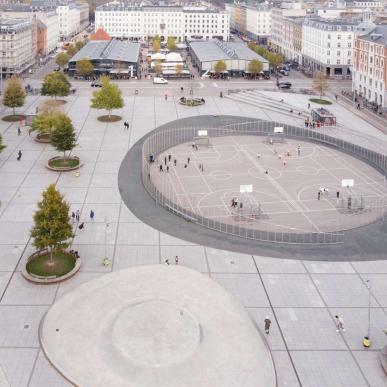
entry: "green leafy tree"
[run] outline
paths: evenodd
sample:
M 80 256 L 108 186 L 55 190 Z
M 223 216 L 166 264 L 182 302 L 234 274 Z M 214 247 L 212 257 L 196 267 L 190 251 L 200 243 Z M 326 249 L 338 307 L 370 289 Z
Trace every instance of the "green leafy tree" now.
M 57 64 L 62 68 L 67 64 L 70 58 L 68 54 L 64 52 L 60 53 L 56 56 L 56 64 Z
M 78 50 L 77 49 L 74 45 L 70 45 L 67 49 L 67 55 L 71 58 L 76 54 Z
M 70 151 L 77 145 L 76 140 L 76 133 L 70 118 L 64 113 L 58 112 L 56 115 L 56 123 L 55 128 L 52 134 L 51 142 L 55 149 L 63 153 L 64 160 L 66 160 L 66 151 Z
M 35 117 L 32 122 L 31 125 L 31 131 L 37 131 L 41 134 L 48 134 L 51 138 L 53 132 L 56 127 L 58 120 L 58 112 L 42 112 L 42 113 Z
M 216 62 L 214 68 L 215 73 L 218 74 L 219 74 L 227 70 L 227 66 L 225 62 L 223 60 L 219 60 L 221 61 Z
M 67 78 L 63 73 L 59 72 L 54 72 L 46 75 L 43 81 L 41 92 L 42 95 L 47 95 L 55 98 L 55 100 L 57 96 L 66 96 L 69 94 L 71 85 Z
M 13 76 L 7 82 L 3 98 L 3 105 L 13 109 L 13 115 L 15 115 L 15 107 L 22 107 L 24 104 L 26 95 L 23 89 L 23 87 L 20 81 L 17 77 Z
M 322 72 L 320 70 L 315 76 L 312 83 L 312 89 L 316 91 L 319 94 L 320 100 L 322 96 L 329 88 L 329 87 L 326 75 Z
M 162 62 L 158 61 L 155 63 L 154 70 L 157 76 L 160 76 L 158 75 L 162 74 L 162 72 L 163 68 L 161 63 Z
M 79 51 L 85 46 L 86 42 L 82 41 L 78 41 L 75 43 L 75 47 L 77 51 Z
M 78 75 L 82 76 L 86 76 L 91 74 L 94 70 L 93 64 L 92 64 L 90 60 L 86 59 L 82 59 L 76 62 L 76 71 Z
M 176 64 L 175 66 L 175 70 L 177 75 L 180 76 L 183 70 L 183 65 L 179 64 Z
M 0 152 L 5 148 L 7 147 L 3 144 L 3 140 L 1 134 L 0 135 Z
M 159 36 L 157 35 L 153 37 L 152 42 L 152 48 L 153 52 L 158 52 L 160 50 L 161 46 L 161 41 Z
M 171 51 L 175 51 L 177 49 L 176 42 L 174 37 L 171 36 L 167 38 L 167 48 Z
M 100 90 L 93 92 L 93 96 L 91 100 L 91 107 L 97 109 L 104 109 L 108 111 L 109 119 L 110 119 L 112 110 L 122 108 L 124 104 L 121 91 L 117 85 L 110 82 L 109 78 L 106 76 L 102 76 L 101 79 L 102 86 Z
M 263 68 L 263 64 L 258 60 L 254 59 L 249 62 L 248 69 L 251 74 L 255 76 L 260 73 L 262 72 Z
M 43 198 L 38 204 L 38 209 L 34 215 L 34 224 L 30 233 L 33 240 L 33 245 L 39 249 L 48 249 L 52 263 L 53 254 L 56 252 L 63 252 L 70 244 L 70 240 L 73 236 L 72 227 L 70 223 L 69 212 L 69 206 L 64 199 L 64 197 L 56 189 L 54 184 L 52 184 L 42 193 Z
M 274 68 L 274 69 L 283 64 L 284 59 L 283 59 L 282 55 L 274 53 L 269 52 L 267 58 L 266 58 L 269 62 L 271 67 Z

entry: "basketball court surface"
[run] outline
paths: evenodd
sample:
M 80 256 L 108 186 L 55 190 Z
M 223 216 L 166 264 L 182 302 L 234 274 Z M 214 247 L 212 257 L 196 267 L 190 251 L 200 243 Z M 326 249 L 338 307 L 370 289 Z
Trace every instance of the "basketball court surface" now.
M 268 231 L 302 233 L 307 232 L 337 232 L 358 227 L 372 222 L 383 216 L 386 208 L 387 191 L 384 177 L 376 170 L 360 160 L 321 144 L 285 139 L 280 143 L 262 136 L 228 136 L 210 138 L 208 143 L 185 143 L 171 148 L 159 155 L 152 165 L 150 175 L 154 184 L 161 193 L 175 204 L 195 214 L 231 225 Z M 343 187 L 343 179 L 347 182 Z

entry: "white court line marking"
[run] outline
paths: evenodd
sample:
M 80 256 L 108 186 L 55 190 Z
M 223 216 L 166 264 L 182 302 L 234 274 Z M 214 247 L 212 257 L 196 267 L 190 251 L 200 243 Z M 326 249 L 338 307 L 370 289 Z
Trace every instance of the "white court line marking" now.
M 305 214 L 304 210 L 305 209 L 296 202 L 286 191 L 281 185 L 277 183 L 277 181 L 271 178 L 269 173 L 267 176 L 273 186 L 277 189 L 279 193 L 281 193 L 294 208 L 314 227 L 318 231 L 320 231 L 317 225 Z M 250 153 L 248 150 L 243 149 L 234 138 L 235 137 L 231 136 L 230 137 L 239 148 L 250 160 L 255 165 L 260 169 L 261 169 L 262 173 L 264 172 L 264 168 L 258 163 L 257 163 L 255 159 Z
M 317 192 L 320 184 L 316 183 L 313 184 L 305 186 L 299 190 L 298 191 L 297 198 L 299 202 L 314 202 L 318 201 L 318 199 L 312 200 L 302 200 L 300 197 L 301 194 L 307 189 L 312 187 L 318 187 L 316 193 Z M 324 202 L 327 202 L 333 209 L 337 211 L 337 209 L 331 202 L 329 196 L 323 195 L 321 195 L 321 197 Z M 329 183 L 327 188 L 331 188 L 328 186 L 332 183 Z M 314 211 L 309 209 L 308 209 L 308 211 Z M 334 192 L 334 195 L 336 195 L 336 192 Z M 324 197 L 326 200 L 324 201 Z
M 181 201 L 179 196 L 183 196 L 179 194 L 178 194 L 174 183 L 171 177 L 169 172 L 162 172 L 168 174 L 168 179 L 173 190 L 174 196 L 177 197 L 178 201 L 180 206 L 184 208 L 184 207 Z M 171 171 L 171 168 L 170 169 Z
M 213 82 L 213 86 L 217 88 L 219 87 L 216 82 Z
M 354 170 L 347 161 L 335 153 L 331 152 L 331 150 L 327 148 L 326 151 L 331 154 L 333 158 L 335 158 L 337 162 L 342 163 L 340 164 L 347 168 L 346 169 L 350 171 L 356 176 L 362 179 L 365 179 L 365 182 L 369 181 L 373 182 L 376 186 L 375 188 L 379 191 L 379 195 L 376 191 L 375 194 L 384 197 L 386 194 L 386 188 L 383 186 L 378 182 L 373 179 L 369 178 L 365 173 L 357 170 Z
M 205 86 L 203 82 L 199 82 L 200 88 L 204 88 Z

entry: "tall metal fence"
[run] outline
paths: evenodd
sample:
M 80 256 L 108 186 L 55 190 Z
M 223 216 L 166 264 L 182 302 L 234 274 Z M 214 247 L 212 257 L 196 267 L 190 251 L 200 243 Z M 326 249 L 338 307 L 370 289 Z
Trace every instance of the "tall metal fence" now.
M 205 216 L 181 205 L 172 188 L 161 191 L 155 186 L 151 178 L 151 168 L 150 155 L 154 155 L 155 158 L 163 152 L 170 148 L 180 144 L 193 141 L 197 136 L 198 130 L 207 130 L 209 137 L 218 137 L 236 135 L 253 135 L 264 136 L 273 135 L 274 127 L 284 127 L 284 137 L 315 142 L 333 147 L 368 163 L 382 173 L 385 179 L 387 175 L 387 155 L 379 153 L 332 136 L 305 128 L 296 127 L 277 122 L 261 121 L 252 121 L 243 123 L 237 123 L 215 128 L 211 127 L 198 127 L 170 128 L 157 131 L 146 138 L 142 146 L 142 178 L 143 184 L 147 191 L 156 202 L 171 212 L 189 221 L 194 222 L 203 226 L 223 233 L 235 235 L 244 238 L 270 242 L 300 244 L 335 244 L 344 242 L 344 232 L 293 232 L 260 230 L 241 223 L 237 225 L 228 223 L 222 220 L 222 216 Z M 386 209 L 386 198 L 382 197 L 374 205 L 378 212 L 378 218 L 385 217 Z M 375 221 L 376 217 L 370 217 L 369 222 Z

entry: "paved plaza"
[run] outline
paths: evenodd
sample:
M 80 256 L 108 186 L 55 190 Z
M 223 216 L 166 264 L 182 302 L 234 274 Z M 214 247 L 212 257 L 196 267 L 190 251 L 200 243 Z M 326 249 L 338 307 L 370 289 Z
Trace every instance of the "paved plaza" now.
M 17 135 L 17 124 L 0 123 L 0 129 L 7 147 L 0 155 L 0 273 L 1 277 L 0 322 L 0 379 L 3 386 L 67 386 L 71 385 L 48 363 L 39 345 L 38 328 L 42 317 L 53 303 L 78 285 L 115 271 L 140 265 L 159 264 L 178 255 L 180 264 L 194 269 L 215 280 L 238 299 L 250 314 L 262 334 L 265 315 L 273 321 L 270 334 L 265 336 L 275 361 L 279 386 L 331 387 L 335 386 L 356 387 L 365 386 L 386 387 L 387 379 L 378 361 L 378 352 L 387 340 L 382 330 L 387 328 L 387 252 L 385 261 L 349 262 L 322 262 L 269 258 L 259 254 L 246 255 L 216 249 L 178 239 L 151 227 L 137 219 L 122 202 L 117 183 L 118 170 L 128 149 L 143 136 L 158 126 L 179 118 L 203 115 L 237 115 L 300 125 L 299 119 L 239 101 L 216 97 L 207 97 L 203 107 L 187 108 L 178 104 L 178 96 L 167 98 L 135 95 L 125 97 L 125 107 L 120 113 L 130 124 L 130 130 L 124 129 L 123 122 L 104 124 L 95 119 L 101 112 L 89 109 L 89 97 L 72 95 L 63 109 L 70 115 L 78 132 L 78 146 L 73 152 L 85 162 L 78 178 L 72 173 L 56 174 L 45 169 L 46 161 L 57 153 L 49 146 L 36 143 L 24 127 L 21 136 Z M 55 183 L 70 204 L 73 211 L 79 209 L 86 228 L 77 232 L 73 246 L 82 257 L 82 268 L 74 277 L 63 283 L 45 286 L 28 283 L 20 273 L 26 258 L 34 251 L 29 235 L 33 213 L 42 191 L 51 183 Z M 342 126 L 331 130 L 335 135 L 375 150 L 386 149 L 386 136 L 335 102 L 329 109 L 335 113 Z M 371 280 L 371 349 L 362 348 L 362 339 L 367 332 L 368 294 L 365 280 Z M 333 318 L 337 313 L 344 319 L 346 331 L 337 334 Z M 292 95 L 286 102 L 305 107 L 307 103 L 307 96 Z M 24 111 L 31 112 L 42 101 L 42 97 L 29 97 Z M 104 267 L 102 263 L 105 252 L 111 260 L 110 267 Z M 286 94 L 276 93 L 273 98 L 289 98 Z M 23 150 L 21 161 L 16 160 L 18 150 Z M 96 213 L 91 222 L 88 216 L 91 209 Z

